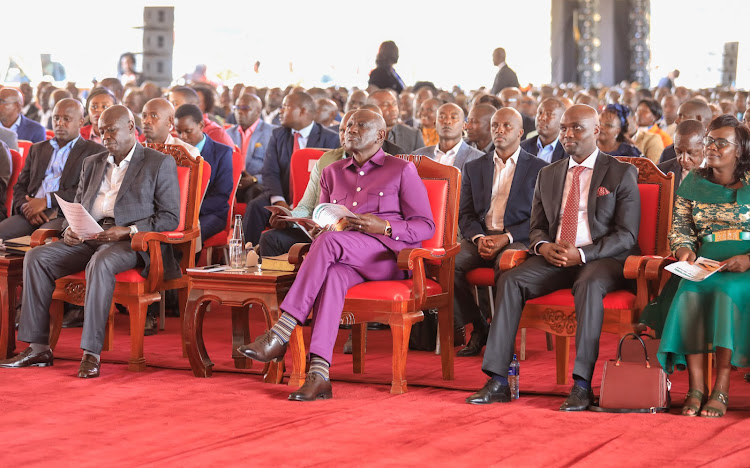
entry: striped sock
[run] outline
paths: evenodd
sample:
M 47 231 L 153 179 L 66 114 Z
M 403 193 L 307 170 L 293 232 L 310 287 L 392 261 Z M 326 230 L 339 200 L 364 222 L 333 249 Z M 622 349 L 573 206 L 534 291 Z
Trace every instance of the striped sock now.
M 277 335 L 284 343 L 288 343 L 290 339 L 292 333 L 294 329 L 298 323 L 294 317 L 284 311 L 281 316 L 274 326 L 272 327 L 271 331 Z
M 316 373 L 322 376 L 325 380 L 329 380 L 329 370 L 330 364 L 324 359 L 316 355 L 311 355 L 311 357 L 309 373 Z

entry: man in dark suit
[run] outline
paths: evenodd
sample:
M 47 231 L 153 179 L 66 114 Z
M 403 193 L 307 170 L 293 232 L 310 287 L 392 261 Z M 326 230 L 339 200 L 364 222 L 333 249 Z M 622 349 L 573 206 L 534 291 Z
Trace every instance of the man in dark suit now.
M 281 109 L 281 127 L 273 130 L 268 146 L 262 172 L 264 192 L 248 204 L 245 215 L 244 228 L 246 239 L 256 245 L 272 214 L 264 208 L 270 204 L 279 205 L 289 208 L 292 199 L 292 195 L 289 184 L 291 155 L 295 150 L 306 148 L 326 148 L 333 149 L 339 146 L 338 135 L 314 122 L 315 106 L 313 98 L 305 92 L 296 92 L 285 96 Z
M 701 122 L 696 120 L 684 120 L 677 126 L 674 137 L 674 147 L 677 157 L 669 160 L 658 165 L 659 169 L 666 174 L 670 172 L 674 173 L 674 190 L 675 194 L 681 182 L 690 170 L 705 166 L 705 149 L 703 141 L 705 133 L 705 128 Z
M 505 107 L 510 107 L 520 111 L 521 100 L 523 95 L 519 88 L 515 87 L 510 87 L 502 90 L 498 96 L 504 108 Z M 524 137 L 522 138 L 526 140 L 526 136 L 535 131 L 535 123 L 534 119 L 521 114 L 523 121 Z
M 459 213 L 459 225 L 463 238 L 460 251 L 456 259 L 454 282 L 454 304 L 456 328 L 472 322 L 473 330 L 468 345 L 458 352 L 457 356 L 474 356 L 479 354 L 486 343 L 489 329 L 487 318 L 473 300 L 470 286 L 466 278 L 467 272 L 480 267 L 494 267 L 496 280 L 500 276 L 499 260 L 503 251 L 509 248 L 524 249 L 528 248 L 529 222 L 533 194 L 538 172 L 545 166 L 545 162 L 531 155 L 519 147 L 523 132 L 521 116 L 515 109 L 504 108 L 495 112 L 491 120 L 491 129 L 495 146 L 494 151 L 466 164 L 463 173 Z
M 391 90 L 377 90 L 370 94 L 367 100 L 367 104 L 372 104 L 377 106 L 381 109 L 381 114 L 387 125 L 387 140 L 399 146 L 409 153 L 417 149 L 425 146 L 421 132 L 417 129 L 402 124 L 398 122 L 399 116 L 399 111 L 397 98 L 395 93 Z
M 529 153 L 548 163 L 552 163 L 567 157 L 563 148 L 559 140 L 560 126 L 560 120 L 564 111 L 564 105 L 559 99 L 552 97 L 542 101 L 538 108 L 535 123 L 537 135 L 527 139 L 521 143 L 521 147 Z
M 261 117 L 262 103 L 259 97 L 254 94 L 245 92 L 235 102 L 234 114 L 237 124 L 227 129 L 227 133 L 245 157 L 245 164 L 238 188 L 237 199 L 241 202 L 247 202 L 262 192 L 262 169 L 272 131 L 278 126 L 266 123 Z
M 674 123 L 679 124 L 685 120 L 697 120 L 706 128 L 713 118 L 711 109 L 705 101 L 698 99 L 692 99 L 685 102 L 678 108 L 678 113 Z M 674 144 L 666 147 L 661 154 L 659 161 L 660 164 L 670 160 L 676 158 L 675 148 Z
M 4 88 L 0 90 L 0 122 L 5 127 L 15 132 L 19 140 L 27 140 L 35 143 L 46 140 L 46 132 L 44 127 L 38 123 L 26 117 L 22 114 L 23 102 L 23 96 L 17 89 L 11 88 Z
M 603 315 L 603 298 L 608 292 L 626 287 L 623 268 L 626 257 L 639 253 L 637 240 L 640 218 L 640 203 L 636 168 L 599 151 L 597 147 L 599 128 L 597 111 L 587 105 L 574 105 L 562 114 L 560 138 L 569 157 L 540 170 L 535 189 L 530 224 L 530 251 L 534 253 L 525 262 L 501 275 L 498 284 L 497 301 L 498 307 L 492 323 L 482 368 L 490 377 L 484 387 L 465 401 L 472 404 L 483 404 L 510 401 L 510 390 L 507 379 L 508 370 L 513 354 L 518 326 L 525 301 L 565 288 L 571 288 L 575 299 L 577 324 L 575 365 L 573 371 L 574 384 L 568 397 L 561 407 L 560 411 L 584 411 L 592 402 L 591 379 L 598 354 Z
M 53 109 L 52 118 L 55 134 L 55 138 L 32 145 L 14 188 L 13 199 L 13 209 L 16 214 L 0 223 L 0 238 L 9 239 L 29 235 L 38 228 L 53 229 L 60 229 L 64 221 L 63 213 L 59 210 L 56 195 L 71 203 L 76 194 L 83 162 L 86 157 L 104 151 L 104 147 L 80 137 L 80 129 L 83 124 L 83 107 L 79 101 L 72 99 L 62 99 Z
M 464 123 L 464 111 L 454 103 L 446 103 L 437 109 L 436 126 L 439 138 L 439 145 L 429 146 L 415 150 L 413 154 L 426 156 L 443 164 L 452 165 L 462 171 L 466 163 L 483 156 L 482 152 L 469 146 L 462 138 Z
M 493 64 L 499 68 L 490 92 L 492 94 L 497 94 L 507 87 L 520 87 L 520 85 L 516 74 L 506 63 L 506 53 L 504 48 L 498 48 L 493 51 Z
M 489 104 L 479 103 L 474 105 L 469 112 L 465 125 L 466 135 L 466 143 L 482 152 L 484 154 L 488 153 L 494 150 L 490 125 L 491 119 L 497 109 Z
M 177 228 L 180 215 L 179 187 L 175 162 L 172 157 L 144 147 L 137 143 L 133 116 L 125 106 L 115 105 L 100 115 L 99 126 L 107 151 L 85 158 L 75 199 L 87 210 L 104 230 L 85 240 L 64 223 L 63 240 L 34 248 L 25 255 L 23 276 L 24 282 L 22 308 L 18 338 L 31 345 L 15 357 L 0 361 L 0 367 L 48 366 L 53 364 L 53 355 L 49 347 L 49 310 L 56 279 L 85 269 L 87 284 L 84 302 L 86 311 L 81 343 L 84 354 L 77 374 L 79 378 L 99 377 L 101 351 L 115 284 L 114 275 L 142 265 L 142 275 L 146 276 L 149 268 L 148 252 L 134 252 L 131 247 L 131 236 L 140 231 L 170 231 Z M 168 279 L 180 277 L 180 270 L 169 246 L 162 246 L 164 276 Z
M 203 132 L 203 115 L 200 108 L 192 104 L 184 104 L 175 111 L 175 129 L 179 137 L 187 143 L 197 148 L 201 155 L 211 168 L 210 178 L 201 205 L 199 216 L 201 235 L 201 239 L 205 241 L 226 228 L 229 209 L 229 202 L 234 184 L 232 166 L 232 148 L 226 145 L 214 141 Z

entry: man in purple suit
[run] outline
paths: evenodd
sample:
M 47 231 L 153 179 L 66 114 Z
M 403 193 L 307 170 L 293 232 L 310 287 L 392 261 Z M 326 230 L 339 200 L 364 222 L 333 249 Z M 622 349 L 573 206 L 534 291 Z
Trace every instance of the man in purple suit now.
M 320 202 L 341 204 L 359 216 L 347 219 L 348 229 L 344 231 L 325 231 L 315 239 L 295 281 L 281 305 L 282 315 L 274 326 L 254 342 L 238 349 L 243 355 L 262 362 L 283 358 L 294 327 L 306 320 L 310 310 L 313 309 L 312 336 L 310 346 L 310 369 L 304 385 L 289 396 L 289 400 L 308 401 L 332 398 L 329 369 L 346 293 L 350 287 L 368 280 L 389 280 L 405 278 L 405 272 L 398 268 L 397 257 L 401 249 L 419 247 L 423 241 L 432 237 L 435 228 L 426 191 L 413 164 L 385 154 L 381 147 L 386 137 L 386 124 L 381 116 L 369 110 L 360 110 L 353 114 L 347 124 L 344 148 L 351 157 L 333 163 L 322 171 Z

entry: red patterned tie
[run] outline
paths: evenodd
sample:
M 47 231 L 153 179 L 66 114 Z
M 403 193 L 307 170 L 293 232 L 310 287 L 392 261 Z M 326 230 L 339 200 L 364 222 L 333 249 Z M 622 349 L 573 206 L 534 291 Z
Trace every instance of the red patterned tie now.
M 560 241 L 567 241 L 575 245 L 577 235 L 578 219 L 578 213 L 580 201 L 580 175 L 585 168 L 582 166 L 576 166 L 571 168 L 572 174 L 572 178 L 569 192 L 567 198 L 561 222 Z
M 300 143 L 301 133 L 297 132 L 294 132 L 294 140 L 293 151 L 295 152 L 299 150 L 300 148 Z

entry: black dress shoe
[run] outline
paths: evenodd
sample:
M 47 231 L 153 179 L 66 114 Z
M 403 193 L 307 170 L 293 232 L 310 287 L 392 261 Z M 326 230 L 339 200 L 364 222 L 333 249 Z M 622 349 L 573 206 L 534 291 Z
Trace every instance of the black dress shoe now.
M 33 366 L 42 367 L 53 366 L 53 355 L 51 350 L 47 350 L 39 353 L 34 354 L 31 347 L 28 348 L 12 358 L 0 360 L 0 367 L 5 368 L 17 368 Z
M 144 336 L 151 336 L 157 334 L 158 330 L 158 318 L 155 316 L 147 315 L 145 322 L 144 332 Z
M 587 390 L 578 385 L 574 385 L 571 389 L 570 394 L 560 408 L 560 411 L 574 412 L 575 411 L 583 411 L 587 410 L 589 406 L 593 404 L 594 398 L 592 390 Z
M 367 325 L 367 330 L 386 330 L 390 328 L 391 327 L 387 324 L 376 322 L 368 322 Z
M 62 324 L 62 328 L 79 328 L 83 326 L 84 320 L 84 309 L 79 306 L 71 306 L 64 314 Z
M 459 327 L 454 327 L 454 347 L 457 346 L 463 346 L 466 344 L 465 337 L 465 328 L 466 327 L 463 326 Z
M 100 373 L 100 361 L 94 356 L 90 354 L 84 354 L 77 374 L 77 378 L 94 378 L 99 377 Z
M 510 402 L 511 398 L 510 387 L 490 378 L 484 386 L 476 393 L 466 398 L 466 402 L 470 404 L 489 404 L 497 402 Z
M 245 356 L 260 362 L 269 362 L 273 360 L 281 363 L 289 343 L 283 343 L 277 334 L 268 330 L 252 343 L 238 347 L 238 351 Z
M 480 354 L 487 341 L 488 332 L 480 332 L 472 331 L 470 340 L 466 346 L 457 352 L 457 357 L 463 357 L 476 356 Z
M 315 371 L 307 374 L 306 380 L 300 389 L 290 394 L 288 398 L 291 401 L 314 401 L 320 399 L 328 399 L 332 398 L 332 387 L 330 381 L 325 379 Z

